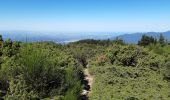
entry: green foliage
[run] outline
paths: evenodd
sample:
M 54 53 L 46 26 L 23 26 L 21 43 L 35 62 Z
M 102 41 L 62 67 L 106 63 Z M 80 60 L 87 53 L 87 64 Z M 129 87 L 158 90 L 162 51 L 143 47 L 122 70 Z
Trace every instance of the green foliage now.
M 81 89 L 81 84 L 79 75 L 82 69 L 81 68 L 77 63 L 78 61 L 72 57 L 74 56 L 69 53 L 66 53 L 62 50 L 64 46 L 59 45 L 51 43 L 27 43 L 11 42 L 7 41 L 3 49 L 2 62 L 0 69 L 0 90 L 2 91 L 6 91 L 3 93 L 7 94 L 3 97 L 6 99 L 13 100 L 19 100 L 17 99 L 24 100 L 36 99 L 51 98 L 57 98 L 60 100 L 68 100 L 69 95 L 72 95 L 73 99 L 74 100 L 75 100 L 80 97 L 79 96 L 82 88 Z M 12 50 L 12 53 L 9 57 L 9 55 L 5 53 L 8 49 Z
M 26 85 L 26 83 L 24 79 L 22 79 L 22 76 L 18 76 L 18 78 L 14 79 L 10 79 L 9 86 L 9 91 L 8 93 L 4 98 L 8 100 L 31 100 L 29 99 L 34 100 L 38 98 L 38 97 L 34 91 L 30 91 L 29 89 L 30 89 L 28 85 Z
M 154 44 L 157 43 L 157 39 L 152 37 L 153 36 L 142 35 L 142 37 L 140 41 L 139 40 L 138 45 L 142 46 L 146 46 L 150 44 Z
M 9 39 L 7 40 L 3 43 L 3 51 L 4 55 L 9 57 L 12 56 L 12 44 L 13 44 L 11 40 Z
M 164 45 L 162 36 L 160 37 L 159 44 L 153 37 L 143 36 L 139 44 L 142 46 L 134 45 L 130 45 L 124 44 L 122 40 L 118 39 L 113 40 L 83 40 L 65 45 L 57 44 L 50 42 L 43 42 L 27 43 L 12 41 L 9 39 L 4 42 L 0 34 L 0 99 L 3 98 L 7 100 L 40 100 L 38 99 L 47 100 L 53 99 L 56 100 L 78 100 L 83 89 L 82 80 L 84 79 L 83 74 L 83 67 L 89 66 L 90 72 L 93 76 L 93 80 L 92 91 L 89 98 L 91 100 L 170 100 L 169 94 L 170 66 L 169 58 L 170 60 L 170 46 L 167 44 Z
M 170 57 L 169 55 L 168 55 L 165 61 L 165 65 L 164 63 L 165 67 L 165 70 L 164 75 L 165 73 L 165 77 L 169 82 L 170 80 L 170 59 L 169 61 Z
M 166 45 L 165 44 L 165 39 L 163 35 L 161 34 L 159 38 L 159 42 L 161 45 L 162 46 Z
M 150 52 L 146 49 L 134 45 L 120 46 L 117 45 L 115 46 L 108 47 L 107 51 L 105 52 L 107 56 L 110 60 L 108 64 L 106 59 L 105 61 L 106 62 L 102 65 L 96 63 L 92 63 L 89 65 L 91 65 L 90 69 L 93 76 L 95 80 L 94 81 L 92 89 L 92 93 L 90 96 L 90 100 L 143 100 L 162 100 L 162 99 L 166 100 L 170 99 L 169 96 L 169 85 L 168 81 L 164 80 L 165 64 L 165 57 L 161 55 L 158 55 L 153 52 Z M 98 56 L 96 56 L 96 60 L 98 60 Z M 98 55 L 102 55 L 104 54 L 100 54 Z
M 159 44 L 152 44 L 146 47 L 151 51 L 152 51 L 157 54 L 162 55 L 164 55 L 165 56 L 170 54 L 170 45 L 166 45 L 162 46 Z
M 137 62 L 137 58 L 140 52 L 140 48 L 136 48 L 135 46 L 130 46 L 132 45 L 125 47 L 121 49 L 119 53 L 117 55 L 117 60 L 123 64 L 125 66 L 135 66 Z
M 118 52 L 120 51 L 120 46 L 119 45 L 115 45 L 111 47 L 107 50 L 107 55 L 109 59 L 111 64 L 112 64 L 116 61 Z
M 121 45 L 124 45 L 125 43 L 123 40 L 117 37 L 116 38 L 116 39 L 112 41 L 113 43 Z
M 21 54 L 21 59 L 19 61 L 21 64 L 21 72 L 23 76 L 23 77 L 26 82 L 34 91 L 38 92 L 40 97 L 44 97 L 49 96 L 49 95 L 53 88 L 54 89 L 58 88 L 62 82 L 63 77 L 64 73 L 64 72 L 60 67 L 60 66 L 55 65 L 53 61 L 50 60 L 52 59 L 47 58 L 48 56 L 45 51 L 37 50 L 39 49 L 35 50 L 32 48 L 24 48 L 23 52 Z M 28 50 L 25 50 L 26 49 Z M 32 49 L 34 50 L 31 50 Z
M 3 44 L 3 39 L 1 34 L 0 36 L 0 48 L 2 48 Z
M 0 41 L 3 41 L 2 35 L 0 35 Z
M 87 39 L 78 41 L 72 44 L 91 44 L 97 46 L 97 45 L 102 46 L 108 46 L 112 44 L 113 43 L 124 45 L 125 44 L 123 40 L 118 38 L 117 36 L 117 38 L 113 40 L 107 39 L 109 40 L 101 40 Z
M 67 69 L 66 70 L 66 76 L 65 74 L 66 84 L 67 86 L 66 87 L 67 91 L 65 96 L 64 99 L 65 100 L 70 100 L 68 99 L 72 100 L 76 100 L 78 96 L 79 96 L 82 89 L 81 84 L 79 79 L 79 75 L 78 77 L 77 75 L 74 70 L 74 69 L 69 68 Z

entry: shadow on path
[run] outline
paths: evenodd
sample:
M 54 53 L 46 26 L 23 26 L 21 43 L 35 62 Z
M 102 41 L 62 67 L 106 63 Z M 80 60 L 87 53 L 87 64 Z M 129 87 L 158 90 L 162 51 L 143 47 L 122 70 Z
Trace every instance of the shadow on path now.
M 86 67 L 84 69 L 82 77 L 82 81 L 81 82 L 84 86 L 84 87 L 79 100 L 88 100 L 89 94 L 91 93 L 91 89 L 93 78 L 90 74 L 88 69 L 88 65 L 86 65 Z

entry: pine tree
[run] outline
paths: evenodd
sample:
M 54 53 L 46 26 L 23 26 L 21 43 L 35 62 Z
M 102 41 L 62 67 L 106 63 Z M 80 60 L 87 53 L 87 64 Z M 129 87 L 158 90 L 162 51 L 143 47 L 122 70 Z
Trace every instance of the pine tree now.
M 159 42 L 161 45 L 162 46 L 166 45 L 165 44 L 165 39 L 163 35 L 161 34 L 160 33 Z
M 3 39 L 1 34 L 0 37 L 0 49 L 3 45 Z
M 138 41 L 138 45 L 145 46 L 149 45 L 150 44 L 156 44 L 157 42 L 157 40 L 152 36 L 150 36 L 142 35 L 142 37 L 140 41 Z
M 0 35 L 0 41 L 3 41 L 2 35 Z

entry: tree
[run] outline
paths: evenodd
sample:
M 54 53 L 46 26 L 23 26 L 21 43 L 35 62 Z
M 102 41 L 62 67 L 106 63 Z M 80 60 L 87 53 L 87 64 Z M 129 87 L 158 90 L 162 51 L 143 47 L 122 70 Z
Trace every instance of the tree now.
M 10 47 L 11 49 L 12 45 L 12 40 L 11 39 L 7 39 L 4 43 L 4 47 Z
M 118 44 L 122 44 L 121 45 L 125 44 L 123 40 L 121 38 L 117 37 L 116 38 L 116 39 L 112 41 Z
M 145 46 L 149 45 L 150 44 L 156 44 L 157 43 L 157 39 L 152 36 L 142 35 L 142 37 L 140 41 L 138 41 L 138 45 Z
M 12 47 L 13 43 L 11 39 L 7 39 L 4 43 L 3 41 L 3 52 L 6 56 L 11 57 L 13 55 L 13 51 Z
M 0 35 L 0 41 L 3 41 L 2 35 Z
M 139 45 L 143 46 L 148 45 L 148 41 L 145 40 L 147 40 L 147 36 L 146 35 L 142 35 L 142 37 L 140 41 L 138 41 L 138 45 Z
M 0 47 L 2 47 L 3 43 L 3 39 L 1 34 L 0 36 Z
M 162 46 L 166 45 L 165 44 L 165 39 L 163 35 L 161 34 L 160 33 L 159 42 L 161 45 Z

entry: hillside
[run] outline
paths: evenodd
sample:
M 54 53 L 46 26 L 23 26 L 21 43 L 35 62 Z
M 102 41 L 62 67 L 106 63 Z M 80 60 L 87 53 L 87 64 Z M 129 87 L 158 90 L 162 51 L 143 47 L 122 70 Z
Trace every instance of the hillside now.
M 126 34 L 118 36 L 118 38 L 122 39 L 127 43 L 133 43 L 137 44 L 139 40 L 140 40 L 143 34 L 145 34 L 149 36 L 152 36 L 157 38 L 161 35 L 159 34 L 163 34 L 164 37 L 169 41 L 170 41 L 170 31 L 166 31 L 168 32 L 154 32 L 140 33 Z M 114 38 L 116 37 L 112 38 L 112 39 L 116 39 Z
M 117 37 L 121 39 L 123 39 L 124 42 L 129 43 L 133 43 L 137 44 L 137 43 L 141 38 L 143 34 L 145 34 L 149 36 L 152 36 L 157 38 L 161 35 L 159 34 L 163 34 L 163 35 L 166 39 L 170 41 L 170 31 L 164 32 L 156 32 L 138 33 L 130 33 L 130 34 L 110 32 L 98 32 L 86 33 L 82 32 L 78 33 L 70 33 L 50 32 L 41 32 L 23 31 L 0 31 L 0 34 L 5 38 L 3 39 L 7 39 L 9 38 L 15 41 L 21 41 L 25 42 L 25 41 L 29 42 L 52 41 L 56 43 L 66 43 L 74 42 L 79 40 L 88 39 L 94 39 L 98 40 L 98 39 L 102 40 L 106 40 L 109 39 L 113 40 Z
M 1 35 L 0 37 L 0 99 L 5 100 L 48 100 L 52 99 L 57 100 L 122 100 L 170 100 L 169 94 L 170 92 L 169 88 L 170 74 L 170 46 L 168 43 L 163 46 L 159 44 L 161 43 L 151 44 L 144 46 L 126 44 L 122 41 L 116 40 L 111 41 L 109 40 L 91 40 L 91 39 L 79 41 L 63 45 L 52 42 L 39 42 L 29 43 L 12 41 L 9 39 L 4 41 Z

